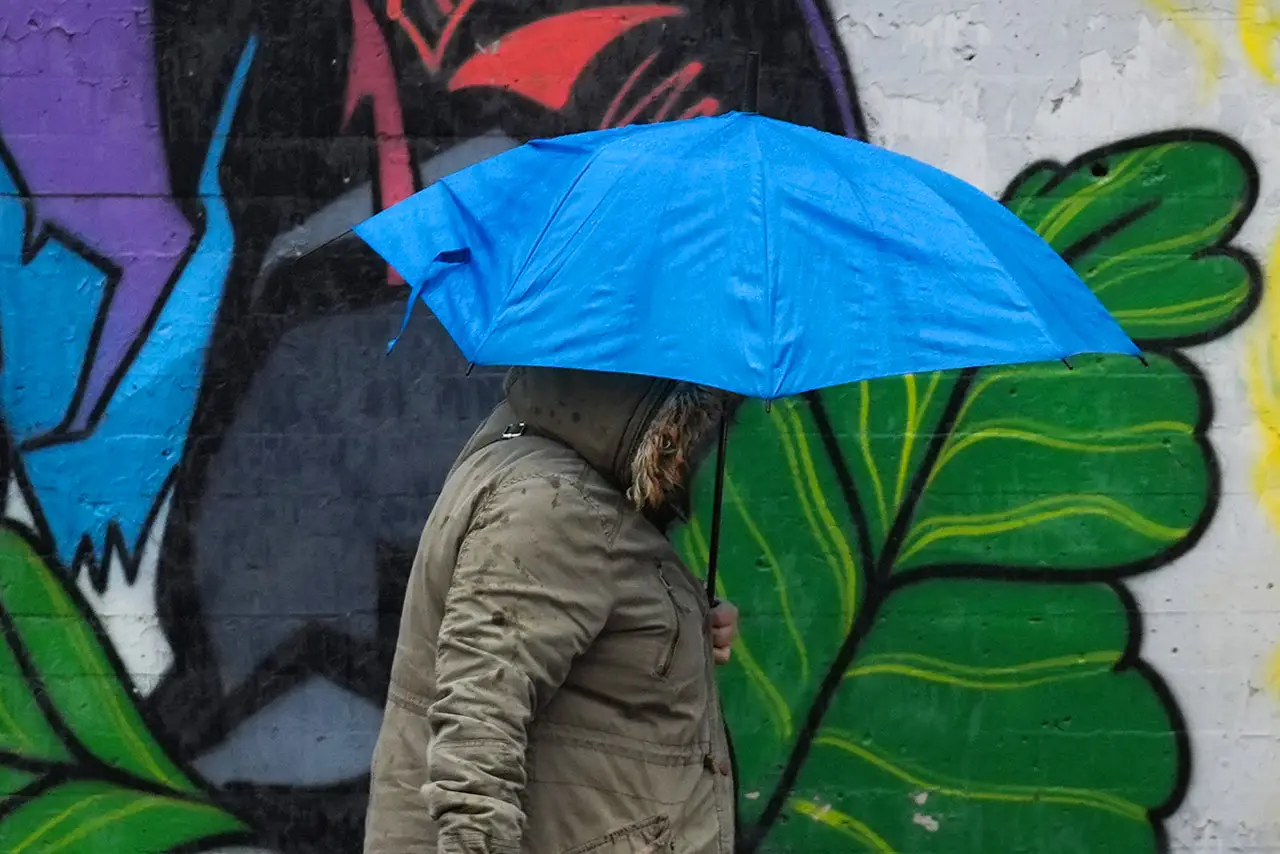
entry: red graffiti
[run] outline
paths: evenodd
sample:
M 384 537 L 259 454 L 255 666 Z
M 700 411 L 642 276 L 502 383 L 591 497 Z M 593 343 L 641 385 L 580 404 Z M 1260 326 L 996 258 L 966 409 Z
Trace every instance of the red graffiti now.
M 656 58 L 657 52 L 650 54 L 628 77 L 610 104 L 600 125 L 601 129 L 631 124 L 662 95 L 667 94 L 653 117 L 653 121 L 662 121 L 666 119 L 686 91 L 696 80 L 703 70 L 702 62 L 690 61 L 678 71 L 661 81 L 619 118 L 618 114 L 623 103 L 639 79 Z M 721 104 L 716 98 L 704 97 L 676 117 L 682 119 L 700 115 L 716 115 L 720 110 Z
M 612 41 L 631 29 L 651 20 L 685 14 L 684 8 L 668 5 L 636 5 L 592 8 L 555 15 L 516 29 L 471 57 L 458 68 L 448 83 L 451 91 L 472 87 L 491 87 L 511 91 L 558 111 L 566 106 L 576 81 L 594 57 Z
M 415 188 L 410 152 L 404 129 L 395 73 L 384 38 L 377 21 L 365 0 L 350 0 L 353 22 L 353 44 L 348 73 L 348 81 L 343 114 L 343 127 L 349 124 L 357 107 L 366 101 L 371 106 L 377 154 L 376 196 L 381 210 L 411 196 Z M 388 266 L 388 283 L 392 285 L 405 284 L 399 274 Z
M 558 112 L 565 109 L 579 78 L 593 59 L 615 39 L 647 22 L 686 14 L 682 7 L 666 4 L 595 7 L 552 15 L 513 30 L 466 59 L 449 78 L 449 91 L 483 86 L 513 92 Z M 377 154 L 376 207 L 382 210 L 410 196 L 415 190 L 415 176 L 403 120 L 394 66 L 381 27 L 366 0 L 350 0 L 354 32 L 342 122 L 347 127 L 361 103 L 371 108 Z M 658 55 L 649 55 L 627 78 L 605 112 L 601 128 L 629 124 L 649 112 L 653 121 L 716 114 L 722 106 L 715 98 L 704 97 L 677 114 L 681 99 L 704 71 L 702 62 L 689 62 L 633 100 L 638 83 Z M 445 22 L 431 43 L 404 10 L 404 0 L 387 0 L 387 18 L 405 33 L 429 72 L 441 72 L 445 53 L 476 0 L 434 0 Z M 403 285 L 404 280 L 388 267 L 388 284 Z
M 448 0 L 437 0 L 437 6 L 446 16 L 445 23 L 434 44 L 429 42 L 411 18 L 405 14 L 403 0 L 388 0 L 386 9 L 388 19 L 397 24 L 410 40 L 425 66 L 433 73 L 438 73 L 442 67 L 444 54 L 455 36 L 459 26 L 477 0 L 459 0 L 456 4 Z

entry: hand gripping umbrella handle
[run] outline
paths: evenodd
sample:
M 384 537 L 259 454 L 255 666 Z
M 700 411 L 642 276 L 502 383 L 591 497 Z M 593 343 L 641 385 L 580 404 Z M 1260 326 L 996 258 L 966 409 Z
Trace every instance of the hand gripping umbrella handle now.
M 716 577 L 718 565 L 722 510 L 726 471 L 726 461 L 729 425 L 729 418 L 725 416 L 720 420 L 711 527 L 707 573 L 707 591 L 709 602 L 714 606 L 718 601 L 716 594 Z

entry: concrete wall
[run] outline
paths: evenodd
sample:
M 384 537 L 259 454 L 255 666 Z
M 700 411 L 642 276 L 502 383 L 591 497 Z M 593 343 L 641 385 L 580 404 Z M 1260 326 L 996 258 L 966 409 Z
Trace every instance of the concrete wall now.
M 1264 0 L 1042 4 L 780 0 L 619 6 L 455 0 L 267 4 L 122 0 L 0 0 L 0 393 L 6 478 L 0 556 L 0 849 L 149 852 L 254 847 L 297 853 L 358 851 L 367 775 L 409 557 L 453 453 L 499 394 L 495 372 L 466 373 L 446 334 L 422 313 L 389 359 L 406 291 L 387 268 L 336 234 L 443 174 L 536 136 L 738 107 L 745 50 L 764 49 L 762 112 L 870 140 L 949 169 L 1002 199 L 1062 252 L 1146 350 L 1151 367 L 1116 359 L 887 380 L 748 411 L 734 438 L 724 586 L 743 609 L 743 640 L 722 678 L 741 777 L 740 813 L 749 850 L 959 852 L 1280 851 L 1280 678 L 1274 581 L 1280 506 L 1280 311 L 1264 298 L 1264 269 L 1279 247 L 1280 8 Z M 700 519 L 674 536 L 695 565 L 706 547 Z

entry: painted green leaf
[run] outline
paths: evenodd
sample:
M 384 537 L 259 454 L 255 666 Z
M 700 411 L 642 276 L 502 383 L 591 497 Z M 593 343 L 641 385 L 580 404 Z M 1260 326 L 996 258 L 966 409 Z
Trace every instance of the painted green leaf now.
M 736 736 L 742 745 L 735 751 L 740 772 L 765 785 L 778 771 L 778 755 L 785 755 L 796 738 L 817 687 L 848 632 L 863 596 L 863 561 L 841 492 L 807 406 L 795 401 L 782 401 L 766 414 L 763 406 L 747 406 L 735 430 L 728 468 L 721 551 L 723 564 L 736 570 L 719 576 L 719 594 L 752 613 L 762 643 L 744 636 L 735 650 L 732 665 L 739 677 L 726 684 L 723 699 L 728 715 L 744 722 Z M 699 519 L 679 531 L 675 542 L 689 566 L 702 570 L 706 567 L 708 530 Z M 758 475 L 762 469 L 777 476 L 765 482 Z M 750 801 L 743 807 L 749 810 L 762 804 Z
M 0 821 L 0 849 L 11 854 L 42 854 L 55 851 L 59 854 L 158 854 L 198 840 L 209 840 L 242 833 L 247 829 L 229 814 L 212 804 L 137 791 L 105 782 L 83 780 L 63 783 L 27 801 Z
M 66 747 L 55 732 L 38 704 L 32 685 L 21 669 L 13 650 L 8 642 L 0 642 L 0 750 L 27 760 L 60 761 L 68 758 Z
M 172 762 L 151 735 L 84 612 L 77 605 L 53 570 L 35 553 L 23 537 L 9 529 L 0 529 L 0 615 L 10 641 L 29 665 L 30 673 L 62 724 L 83 748 L 106 766 L 175 791 L 197 792 L 196 786 Z M 45 751 L 55 751 L 44 718 L 36 719 L 20 698 L 30 694 L 32 687 L 24 686 L 22 690 L 3 694 L 6 702 L 18 697 L 16 724 L 27 738 Z
M 34 688 L 23 671 L 8 639 L 10 634 L 6 631 L 0 637 L 0 805 L 39 777 L 35 770 L 71 760 L 69 752 L 49 722 L 36 697 Z M 26 767 L 13 767 L 11 763 L 17 763 Z M 6 628 L 0 619 L 0 630 Z
M 1230 142 L 1203 136 L 1137 140 L 1084 156 L 1066 167 L 1033 167 L 1005 198 L 1063 254 L 1137 338 L 1157 346 L 1144 367 L 1137 359 L 1104 357 L 882 380 L 819 392 L 773 407 L 748 406 L 733 433 L 722 545 L 722 593 L 740 607 L 742 642 L 720 679 L 739 768 L 740 808 L 747 852 L 849 851 L 936 852 L 1048 851 L 1140 854 L 1158 849 L 1161 819 L 1180 797 L 1187 767 L 1178 713 L 1158 679 L 1139 661 L 1135 611 L 1119 579 L 1161 565 L 1192 546 L 1213 514 L 1218 476 L 1207 437 L 1208 388 L 1196 369 L 1169 346 L 1215 338 L 1241 321 L 1257 300 L 1256 264 L 1227 246 L 1257 195 L 1252 165 Z M 696 484 L 694 520 L 674 535 L 693 565 L 704 565 L 712 472 L 703 470 Z M 832 535 L 836 530 L 857 571 L 832 572 Z M 843 596 L 841 579 L 856 578 L 856 597 Z M 807 523 L 820 505 L 825 527 Z
M 1249 158 L 1234 142 L 1213 133 L 1178 133 L 1134 140 L 1085 154 L 1065 166 L 1039 164 L 1028 169 L 1005 195 L 1006 204 L 1063 255 L 1135 340 L 1144 343 L 1188 343 L 1221 334 L 1239 324 L 1255 307 L 1261 288 L 1257 267 L 1246 256 L 1223 248 L 1247 216 L 1257 197 L 1257 175 Z
M 1204 408 L 1191 375 L 1166 357 L 1150 356 L 1148 368 L 1125 356 L 1074 360 L 1074 371 L 1059 364 L 989 369 L 977 372 L 965 385 L 949 430 L 919 487 L 914 512 L 896 549 L 893 572 L 936 566 L 976 565 L 1028 569 L 1085 570 L 1136 565 L 1175 548 L 1201 524 L 1210 510 L 1210 466 L 1201 446 Z
M 10 854 L 29 852 L 156 854 L 195 842 L 228 839 L 247 828 L 219 807 L 201 799 L 203 795 L 171 761 L 150 735 L 91 626 L 90 618 L 77 606 L 60 579 L 18 532 L 0 527 L 0 622 L 6 643 L 0 643 L 0 727 L 0 850 Z M 76 742 L 89 756 L 70 748 L 63 738 Z M 131 788 L 129 778 L 137 778 L 141 788 Z M 158 785 L 173 794 L 153 791 Z
M 1170 716 L 1146 675 L 1124 663 L 1131 627 L 1120 597 L 1107 585 L 1005 584 L 968 580 L 935 580 L 900 588 L 889 597 L 845 675 L 787 805 L 793 819 L 778 827 L 770 848 L 797 851 L 867 850 L 949 854 L 962 851 L 1133 852 L 1153 850 L 1155 837 L 1150 811 L 1166 802 L 1178 783 L 1179 750 Z
M 1209 514 L 1212 481 L 1203 438 L 1204 406 L 1197 383 L 1178 361 L 1152 356 L 1149 369 L 1132 359 L 1083 359 L 1073 368 L 1041 365 L 872 382 L 775 405 L 771 415 L 751 404 L 733 434 L 722 546 L 722 592 L 742 609 L 742 645 L 723 672 L 722 687 L 739 769 L 740 814 L 748 831 L 758 821 L 768 830 L 763 851 L 847 850 L 945 852 L 1035 849 L 1037 833 L 1062 842 L 1045 850 L 1154 851 L 1153 813 L 1176 791 L 1181 756 L 1170 709 L 1153 682 L 1123 659 L 1132 627 L 1116 587 L 1059 583 L 1082 571 L 1119 575 L 1177 548 Z M 807 470 L 861 569 L 853 621 L 832 588 L 821 542 L 807 530 L 791 466 L 769 455 L 764 440 L 780 421 L 793 423 L 793 442 L 808 448 Z M 697 484 L 695 521 L 676 534 L 678 542 L 705 538 L 711 487 L 705 471 Z M 841 673 L 817 731 L 807 727 L 808 712 L 833 666 Z M 810 637 L 822 646 L 821 667 L 801 671 L 792 649 L 809 647 Z M 783 696 L 790 726 L 779 730 L 768 697 Z M 782 774 L 799 747 L 808 751 L 794 780 Z M 705 546 L 686 552 L 695 566 L 705 564 Z

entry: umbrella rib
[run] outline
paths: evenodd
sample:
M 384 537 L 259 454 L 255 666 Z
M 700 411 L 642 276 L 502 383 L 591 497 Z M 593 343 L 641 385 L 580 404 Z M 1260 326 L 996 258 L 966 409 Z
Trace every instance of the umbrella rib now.
M 477 355 L 499 324 L 503 311 L 510 303 L 514 286 L 527 272 L 544 240 L 576 189 L 596 161 L 612 143 L 596 147 L 562 195 L 551 214 L 546 218 L 542 229 L 532 245 L 520 269 L 508 284 L 499 310 L 495 315 L 476 349 Z M 617 185 L 624 179 L 632 176 L 632 172 L 620 170 L 612 177 L 608 188 L 602 195 L 596 207 L 604 203 Z M 682 162 L 693 151 L 708 144 L 709 137 L 697 136 L 690 140 L 687 148 L 682 149 L 679 158 Z M 638 125 L 593 132 L 614 135 L 623 138 L 632 134 L 623 131 L 633 131 Z M 575 230 L 574 237 L 589 223 L 591 217 L 585 217 Z M 727 128 L 718 128 L 711 138 L 727 134 Z M 565 245 L 572 245 L 572 236 Z
M 956 212 L 955 207 L 936 190 L 920 175 L 920 168 L 937 171 L 945 177 L 951 177 L 941 170 L 871 143 L 853 140 L 857 144 L 879 149 L 904 163 L 916 183 L 934 198 L 938 204 Z M 866 207 L 858 187 L 829 156 L 827 151 L 821 145 L 812 145 L 811 148 L 841 180 L 851 188 L 866 213 Z M 984 238 L 976 230 L 970 229 L 975 238 L 980 241 L 990 257 L 997 265 L 1007 280 L 1017 285 L 1018 278 L 1012 275 Z M 1061 345 L 1046 327 L 1039 312 L 1032 306 L 1029 315 L 1045 340 L 1052 346 L 1058 349 L 1062 349 Z M 1021 286 L 1016 289 L 1021 292 Z
M 1063 349 L 1061 343 L 1051 333 L 1045 324 L 1040 312 L 1029 301 L 1019 282 L 1019 278 L 1011 273 L 1000 258 L 992 249 L 986 238 L 975 229 L 970 228 L 971 233 L 983 246 L 1009 282 L 1013 283 L 1018 291 L 1028 303 L 1030 317 L 1048 343 L 1059 350 Z M 956 212 L 956 207 L 948 201 L 927 181 L 919 175 L 921 167 L 936 171 L 946 179 L 960 181 L 942 171 L 923 163 L 904 158 L 910 170 L 916 178 L 918 184 L 941 204 Z M 1016 219 L 1016 214 L 1001 205 L 1008 214 Z M 1031 227 L 1018 220 L 1026 229 Z M 983 192 L 974 187 L 975 192 Z M 987 196 L 991 201 L 999 201 Z
M 510 304 L 512 293 L 516 284 L 527 271 L 550 229 L 574 192 L 592 166 L 604 151 L 606 146 L 600 146 L 594 150 L 561 196 L 551 214 L 545 220 L 542 228 L 516 274 L 507 284 L 500 307 L 491 320 L 488 328 L 476 347 L 477 362 L 479 354 L 497 327 L 504 311 Z
M 842 169 L 835 163 L 822 146 L 811 143 L 810 148 L 842 182 L 848 186 L 862 211 L 864 221 L 869 224 L 875 221 L 869 209 L 860 187 L 844 173 Z M 855 144 L 875 147 L 870 143 L 859 140 L 852 140 Z
M 768 300 L 768 328 L 766 332 L 768 367 L 771 379 L 769 400 L 776 396 L 780 383 L 777 373 L 776 356 L 776 284 L 774 279 L 769 224 L 768 181 L 763 149 L 756 126 L 752 125 L 751 133 L 757 150 L 757 159 L 761 196 L 761 223 L 764 252 L 764 267 L 766 296 Z

